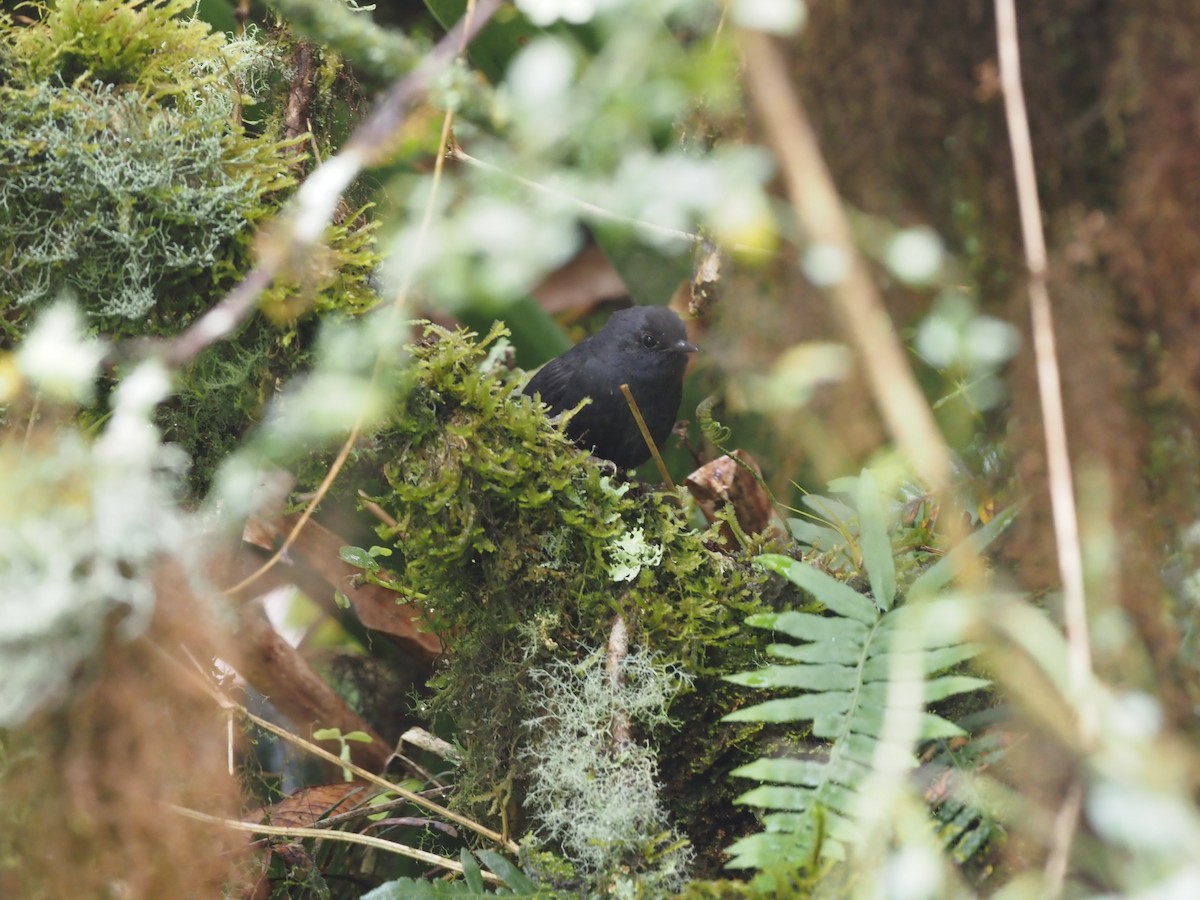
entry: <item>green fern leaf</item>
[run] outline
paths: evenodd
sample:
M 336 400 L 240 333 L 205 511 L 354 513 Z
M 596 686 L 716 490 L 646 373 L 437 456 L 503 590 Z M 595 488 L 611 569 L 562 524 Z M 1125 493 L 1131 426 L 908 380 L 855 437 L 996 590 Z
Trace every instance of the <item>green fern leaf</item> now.
M 839 575 L 864 575 L 871 588 L 868 596 L 821 569 L 781 555 L 763 555 L 757 562 L 808 594 L 826 609 L 825 615 L 792 611 L 749 617 L 748 626 L 772 630 L 781 640 L 766 647 L 770 663 L 755 671 L 726 676 L 729 682 L 777 693 L 775 697 L 731 712 L 725 720 L 809 724 L 816 742 L 798 759 L 759 759 L 731 773 L 760 783 L 735 801 L 764 810 L 762 832 L 742 838 L 729 848 L 731 868 L 772 867 L 782 864 L 815 873 L 823 863 L 843 859 L 856 836 L 855 818 L 863 802 L 860 794 L 883 753 L 916 769 L 916 750 L 880 744 L 890 704 L 918 704 L 917 740 L 935 740 L 966 735 L 962 727 L 927 709 L 930 704 L 989 686 L 989 681 L 953 671 L 980 652 L 980 645 L 963 642 L 952 596 L 937 596 L 957 574 L 966 554 L 978 554 L 1014 518 L 1011 511 L 1004 512 L 965 542 L 901 588 L 885 502 L 869 470 L 854 478 L 838 479 L 829 489 L 850 498 L 855 508 L 827 497 L 806 496 L 803 503 L 816 512 L 818 521 L 792 520 L 793 534 L 823 551 L 826 564 Z M 981 821 L 965 813 L 962 821 Z M 942 828 L 959 837 L 950 825 Z
M 867 570 L 876 605 L 885 612 L 891 608 L 897 591 L 895 563 L 880 492 L 869 470 L 864 469 L 858 480 L 857 495 L 861 547 L 864 565 Z
M 875 602 L 814 567 L 780 556 L 763 556 L 758 562 L 810 593 L 825 606 L 831 615 L 790 612 L 753 616 L 747 623 L 795 639 L 796 643 L 775 643 L 767 649 L 774 662 L 754 671 L 727 676 L 732 683 L 790 693 L 734 711 L 726 721 L 810 722 L 813 736 L 830 742 L 805 759 L 761 759 L 735 770 L 732 774 L 762 782 L 739 797 L 736 802 L 772 811 L 762 820 L 766 831 L 740 840 L 730 847 L 732 868 L 760 867 L 764 860 L 811 867 L 821 859 L 843 859 L 846 843 L 854 838 L 854 818 L 859 789 L 869 777 L 882 733 L 893 673 L 916 663 L 916 671 L 927 680 L 917 689 L 925 704 L 988 686 L 987 680 L 958 674 L 939 675 L 976 654 L 980 648 L 931 635 L 924 648 L 893 650 L 896 634 L 919 623 L 908 606 L 883 611 L 877 601 L 890 603 L 895 581 L 895 568 L 868 557 L 874 571 Z M 919 736 L 924 740 L 963 735 L 961 727 L 927 710 L 920 715 Z M 863 525 L 866 530 L 883 526 L 882 511 L 877 522 Z M 915 755 L 906 761 L 915 767 Z

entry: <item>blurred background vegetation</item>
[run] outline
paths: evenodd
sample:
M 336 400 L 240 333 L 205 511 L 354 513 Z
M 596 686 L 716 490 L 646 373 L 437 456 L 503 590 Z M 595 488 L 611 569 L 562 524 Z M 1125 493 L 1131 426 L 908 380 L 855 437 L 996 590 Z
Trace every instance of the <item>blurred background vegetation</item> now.
M 1200 408 L 1200 198 L 1194 139 L 1200 126 L 1200 10 L 1182 0 L 1075 0 L 1020 9 L 1021 68 L 1041 206 L 1076 511 L 1055 510 L 995 19 L 991 1 L 937 0 L 919 6 L 835 0 L 439 0 L 372 7 L 349 0 L 63 0 L 37 5 L 0 1 L 0 626 L 0 894 L 7 896 L 476 896 L 969 896 L 1200 895 L 1197 412 Z M 631 482 L 599 469 L 518 393 L 526 375 L 630 303 L 672 305 L 701 349 L 688 375 L 680 433 L 662 449 L 678 493 L 648 463 Z M 822 153 L 805 167 L 776 128 L 797 112 Z M 736 449 L 756 472 L 733 485 L 700 466 Z M 864 340 L 845 293 L 879 297 L 876 337 Z M 1068 629 L 1070 559 L 1081 565 L 1087 620 Z M 909 379 L 925 399 L 911 416 L 895 405 Z M 901 425 L 930 415 L 937 428 L 915 444 Z M 832 183 L 838 194 L 823 216 L 806 212 Z M 845 216 L 850 242 L 828 238 Z

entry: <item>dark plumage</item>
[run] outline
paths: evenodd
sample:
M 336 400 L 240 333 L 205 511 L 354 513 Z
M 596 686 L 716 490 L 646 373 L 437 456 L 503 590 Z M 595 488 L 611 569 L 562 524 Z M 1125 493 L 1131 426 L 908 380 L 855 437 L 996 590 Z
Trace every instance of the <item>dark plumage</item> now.
M 600 331 L 546 364 L 529 382 L 523 393 L 540 396 L 553 415 L 576 406 L 586 396 L 593 401 L 572 418 L 565 430 L 574 442 L 622 468 L 634 468 L 649 459 L 650 453 L 619 386 L 627 382 L 657 446 L 662 444 L 674 426 L 682 396 L 682 382 L 689 355 L 698 349 L 688 342 L 684 324 L 676 314 L 665 307 L 636 307 L 615 312 Z

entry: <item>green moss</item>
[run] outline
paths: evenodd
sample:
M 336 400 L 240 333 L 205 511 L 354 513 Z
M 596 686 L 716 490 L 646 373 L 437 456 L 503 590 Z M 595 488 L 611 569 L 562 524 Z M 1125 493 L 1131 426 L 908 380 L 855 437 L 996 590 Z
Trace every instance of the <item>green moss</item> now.
M 485 370 L 487 348 L 503 334 L 498 328 L 477 344 L 470 334 L 427 326 L 401 390 L 403 414 L 375 441 L 388 448 L 387 490 L 375 499 L 398 523 L 379 534 L 394 545 L 396 587 L 421 606 L 450 647 L 444 667 L 434 677 L 433 711 L 450 714 L 467 753 L 460 793 L 475 814 L 496 817 L 517 834 L 524 830 L 522 803 L 532 776 L 531 748 L 543 737 L 534 721 L 545 705 L 534 673 L 586 658 L 590 648 L 604 647 L 618 613 L 631 629 L 630 647 L 653 653 L 657 666 L 676 667 L 705 686 L 676 700 L 668 712 L 682 726 L 645 729 L 652 746 L 674 745 L 669 766 L 659 757 L 660 776 L 672 785 L 667 808 L 704 809 L 699 818 L 716 818 L 728 812 L 704 807 L 723 771 L 746 760 L 746 753 L 720 739 L 723 754 L 710 754 L 700 745 L 709 733 L 741 734 L 718 720 L 737 701 L 728 686 L 717 689 L 716 675 L 746 664 L 762 650 L 762 637 L 741 630 L 745 616 L 770 607 L 763 595 L 765 576 L 748 563 L 749 556 L 724 556 L 710 535 L 694 530 L 672 496 L 611 477 L 564 437 L 507 375 Z M 608 742 L 607 728 L 591 738 Z
M 97 81 L 114 86 L 130 85 L 146 94 L 160 96 L 187 93 L 193 86 L 178 76 L 190 70 L 192 60 L 218 55 L 224 41 L 199 20 L 181 18 L 194 10 L 193 0 L 152 0 L 143 3 L 126 0 L 60 0 L 52 7 L 34 7 L 42 13 L 41 23 L 31 28 L 14 28 L 9 22 L 0 45 L 0 62 L 6 71 L 25 83 L 53 80 L 63 84 Z
M 238 125 L 238 75 L 263 63 L 263 49 L 241 41 L 235 53 L 203 23 L 176 15 L 191 6 L 183 0 L 146 4 L 101 0 L 97 2 L 65 2 L 44 11 L 40 22 L 24 27 L 0 19 L 0 165 L 7 173 L 0 187 L 0 246 L 15 248 L 0 270 L 0 292 L 18 312 L 6 320 L 11 333 L 20 330 L 24 311 L 55 299 L 65 288 L 74 293 L 95 327 L 119 335 L 171 332 L 208 305 L 231 273 L 245 268 L 245 246 L 236 239 L 269 210 L 268 197 L 293 185 L 277 140 L 246 135 Z M 222 77 L 208 73 L 215 59 L 222 61 Z
M 32 315 L 67 291 L 74 296 L 93 330 L 117 337 L 175 336 L 220 299 L 254 264 L 259 227 L 277 212 L 301 176 L 307 159 L 296 150 L 297 139 L 283 139 L 276 110 L 287 84 L 277 78 L 281 49 L 250 34 L 232 41 L 191 16 L 192 0 L 64 0 L 51 7 L 35 7 L 39 19 L 28 25 L 0 15 L 0 240 L 0 346 L 19 341 Z M 235 339 L 209 349 L 180 375 L 177 398 L 164 411 L 159 425 L 195 459 L 191 480 L 195 493 L 203 493 L 215 468 L 257 420 L 277 385 L 307 365 L 307 314 L 356 315 L 376 303 L 370 280 L 378 261 L 373 224 L 362 208 L 327 229 L 324 245 L 274 282 L 261 299 L 269 321 L 255 316 Z

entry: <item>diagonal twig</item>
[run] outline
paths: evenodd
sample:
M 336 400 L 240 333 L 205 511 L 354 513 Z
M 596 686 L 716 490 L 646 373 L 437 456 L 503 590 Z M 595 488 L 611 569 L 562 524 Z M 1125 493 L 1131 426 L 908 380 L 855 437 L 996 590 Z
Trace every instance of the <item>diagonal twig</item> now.
M 226 591 L 230 593 L 243 589 L 275 566 L 296 540 L 341 471 L 362 429 L 365 413 L 360 413 L 350 429 L 333 463 L 285 539 L 260 568 Z M 444 115 L 431 188 L 420 224 L 415 245 L 418 252 L 426 239 L 435 206 L 435 197 L 442 178 L 454 117 L 454 108 L 448 108 Z M 490 0 L 468 0 L 465 12 L 459 23 L 436 48 L 436 52 L 447 46 L 452 54 L 464 52 L 471 36 L 479 32 L 475 16 L 480 14 L 480 7 L 487 3 L 483 21 L 495 11 L 495 3 Z M 329 162 L 334 162 L 360 144 L 377 151 L 392 135 L 378 121 L 378 115 L 373 115 L 352 137 L 346 148 Z M 404 275 L 400 289 L 388 309 L 393 320 L 399 316 L 415 273 L 415 267 L 410 267 Z M 313 242 L 333 212 L 345 183 L 330 194 L 329 206 L 312 237 Z M 370 381 L 373 385 L 381 375 L 384 356 L 376 356 Z M 313 182 L 312 176 L 298 191 L 299 211 L 294 219 L 304 213 L 303 195 Z M 393 129 L 398 128 L 403 119 L 405 108 L 402 104 L 396 113 Z M 370 125 L 378 132 L 375 143 L 370 137 L 361 137 Z M 389 93 L 390 98 L 414 76 L 410 76 Z M 456 37 L 458 41 L 457 48 L 449 40 Z M 326 168 L 326 164 L 318 168 L 314 176 Z
M 779 47 L 764 33 L 742 30 L 739 37 L 749 93 L 768 140 L 775 151 L 787 192 L 801 229 L 810 242 L 834 249 L 846 266 L 842 277 L 826 289 L 861 357 L 871 363 L 863 367 L 879 413 L 915 472 L 936 492 L 949 485 L 951 471 L 950 456 L 926 400 L 917 383 L 872 276 L 855 245 L 849 221 L 805 111 L 793 89 L 788 68 Z
M 1022 85 L 1016 12 L 1013 0 L 996 0 L 997 42 L 1001 85 L 1012 154 L 1022 235 L 1029 277 L 1028 286 L 1035 364 L 1045 438 L 1050 496 L 1060 578 L 1062 583 L 1064 619 L 1067 642 L 1069 686 L 1078 711 L 1079 733 L 1085 749 L 1096 740 L 1098 715 L 1088 689 L 1093 676 L 1081 549 L 1050 298 L 1047 286 L 1047 256 L 1027 112 Z M 1070 785 L 1051 834 L 1042 890 L 1043 897 L 1061 896 L 1084 793 L 1083 772 L 1079 772 Z
M 282 231 L 239 285 L 181 334 L 167 342 L 162 354 L 173 367 L 185 364 L 210 345 L 231 335 L 253 310 L 259 296 L 293 257 L 318 241 L 331 220 L 342 194 L 362 169 L 378 162 L 391 144 L 391 139 L 405 120 L 409 106 L 426 93 L 433 80 L 483 28 L 501 5 L 501 0 L 480 0 L 434 47 L 417 68 L 390 88 L 374 111 L 356 130 L 338 153 L 317 167 L 300 187 L 280 222 Z

